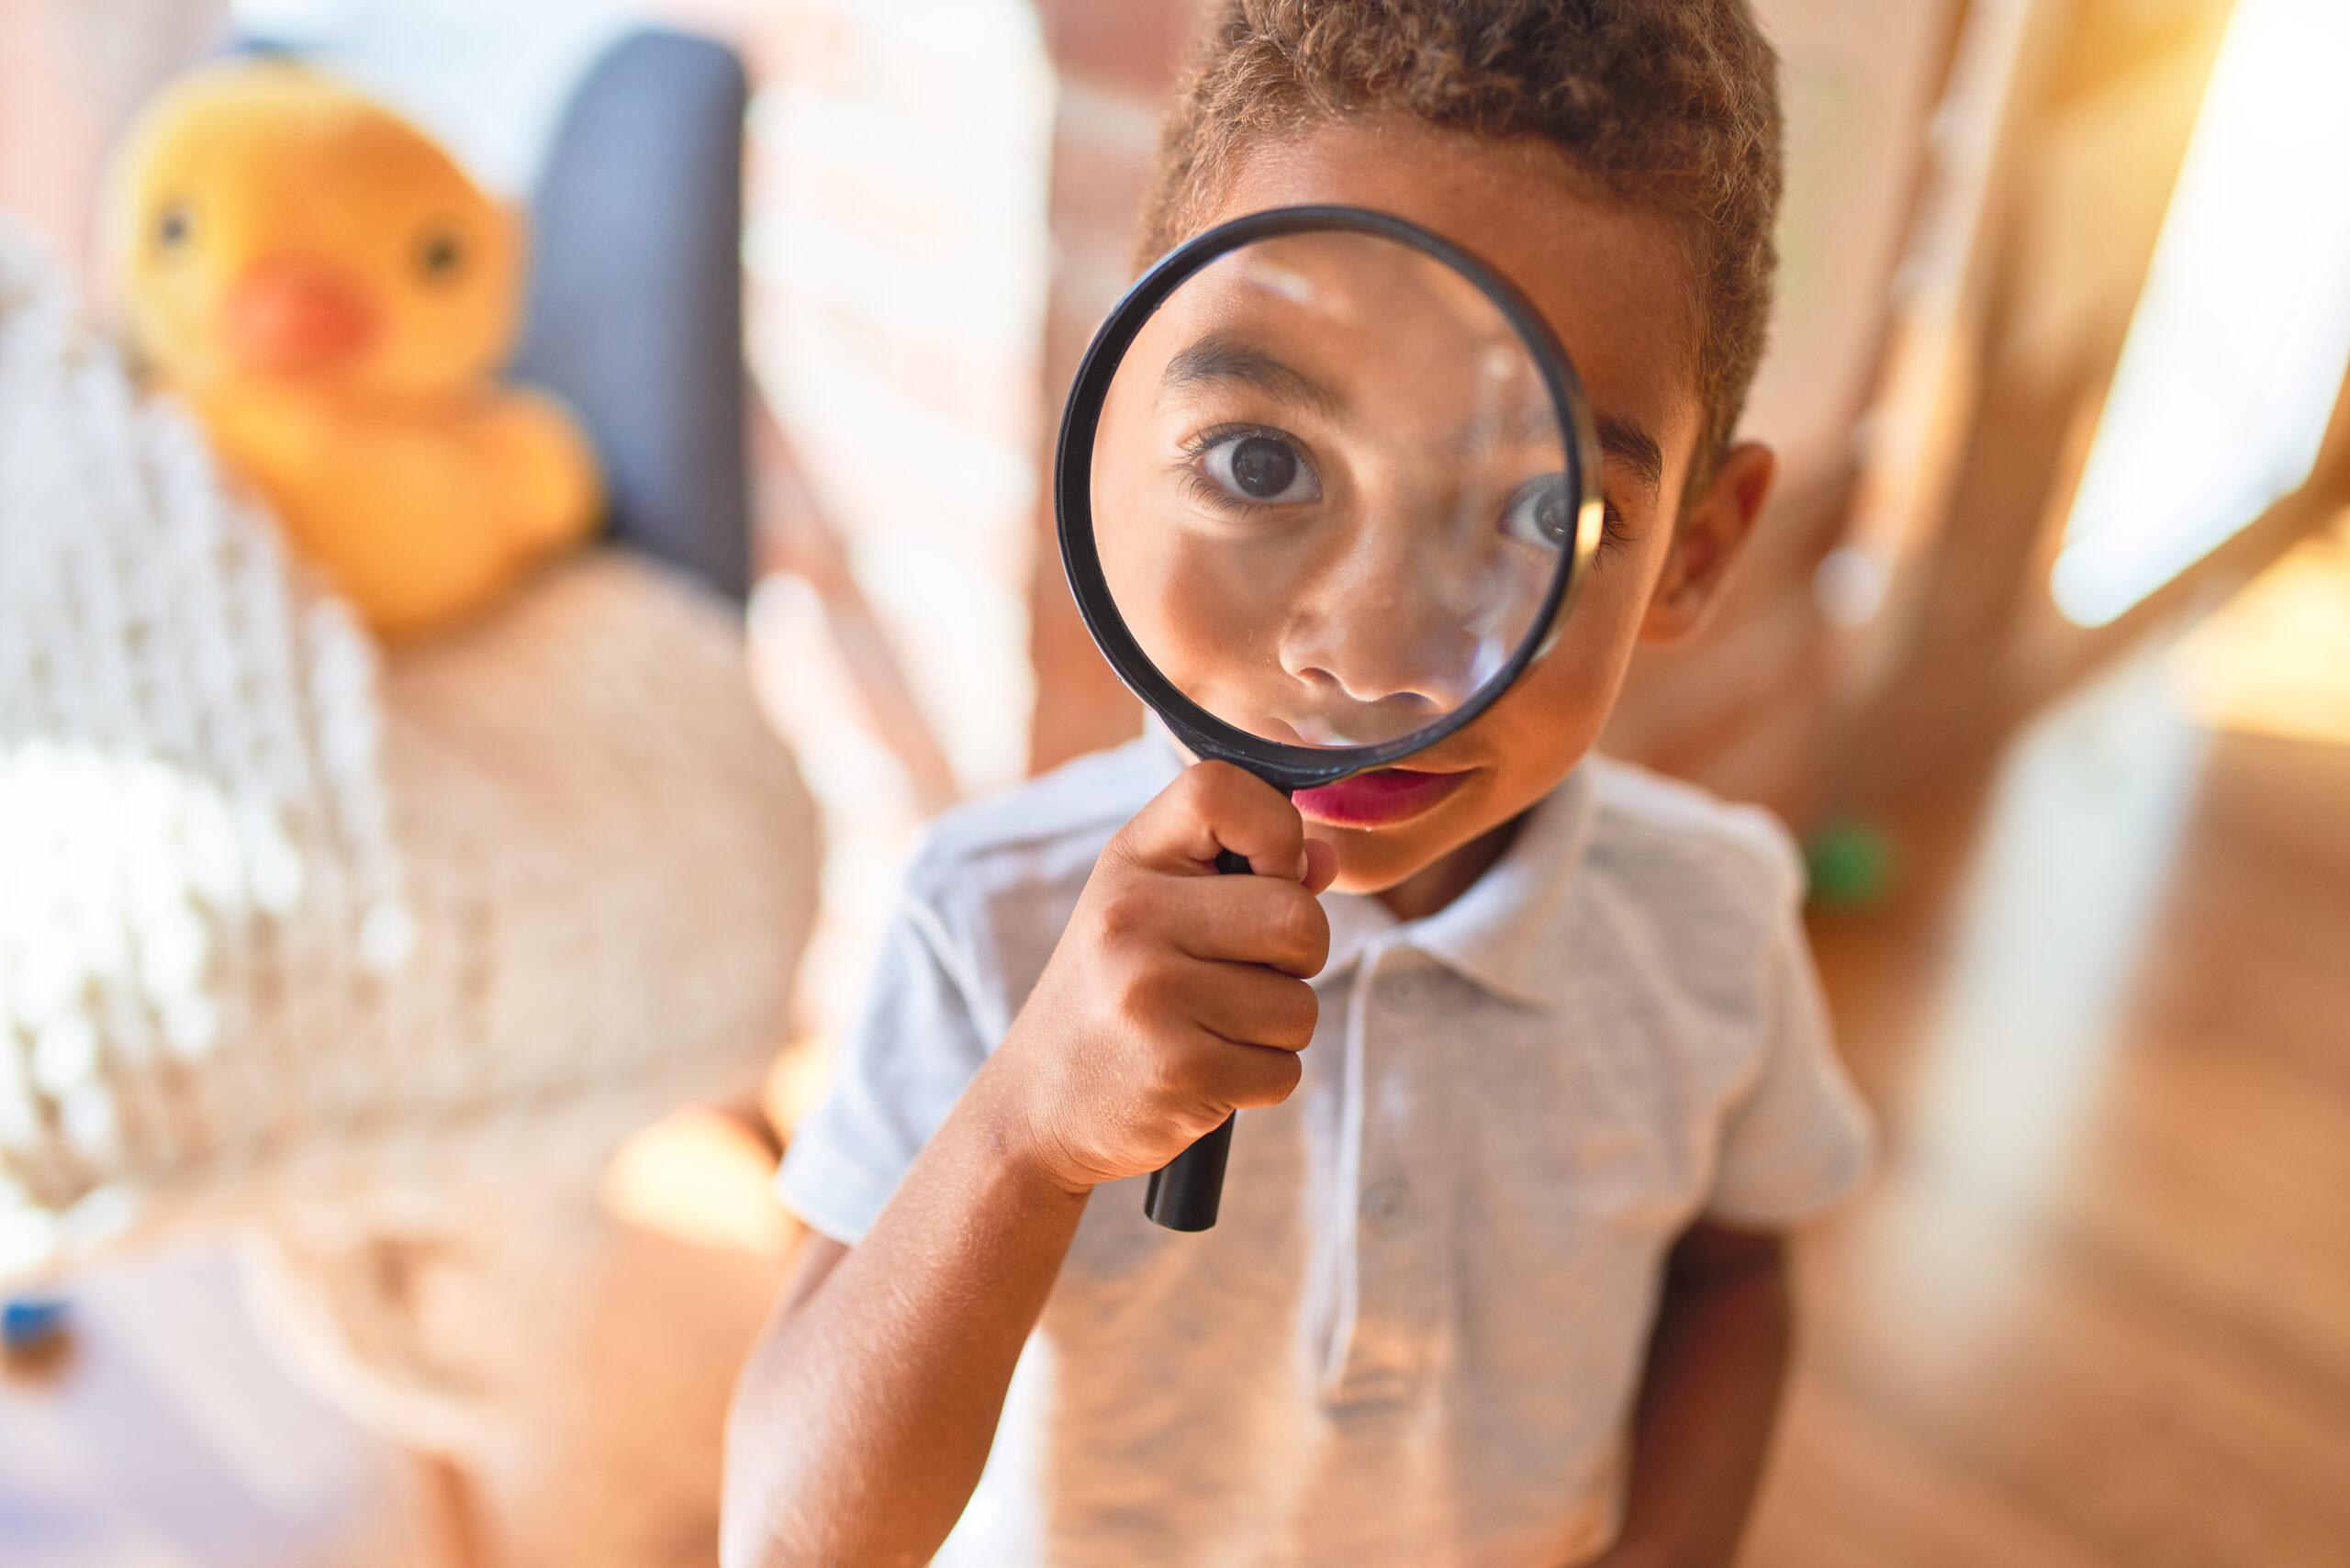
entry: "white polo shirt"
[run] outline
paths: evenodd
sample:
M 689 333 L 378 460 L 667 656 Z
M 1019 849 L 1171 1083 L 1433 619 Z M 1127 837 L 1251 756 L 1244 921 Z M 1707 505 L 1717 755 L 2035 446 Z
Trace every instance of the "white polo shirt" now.
M 1615 1535 L 1631 1414 L 1667 1249 L 1695 1219 L 1769 1230 L 1809 1215 L 1852 1187 L 1870 1159 L 1868 1120 L 1833 1054 L 1798 917 L 1800 865 L 1776 820 L 1620 764 L 1591 758 L 1538 806 L 1502 860 L 1443 912 L 1400 923 L 1371 897 L 1326 895 L 1334 940 L 1300 1089 L 1283 1105 L 1239 1116 L 1218 1226 L 1202 1235 L 1163 1231 L 1142 1216 L 1143 1178 L 1096 1191 L 1012 1387 L 981 1486 L 937 1562 L 1000 1568 L 1198 1564 L 1554 1568 L 1595 1555 Z M 855 1243 L 1011 1021 L 1047 960 L 1103 844 L 1179 771 L 1172 746 L 1154 735 L 941 819 L 913 864 L 858 1028 L 845 1044 L 831 1095 L 795 1135 L 778 1182 L 786 1202 L 821 1233 Z

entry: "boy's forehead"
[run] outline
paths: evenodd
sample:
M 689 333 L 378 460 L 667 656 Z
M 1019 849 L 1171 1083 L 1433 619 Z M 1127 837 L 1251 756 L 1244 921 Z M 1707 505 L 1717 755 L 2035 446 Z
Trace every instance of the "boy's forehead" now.
M 1685 249 L 1672 219 L 1606 197 L 1559 151 L 1539 143 L 1498 142 L 1405 119 L 1332 121 L 1292 137 L 1259 143 L 1243 154 L 1210 223 L 1270 207 L 1311 203 L 1357 205 L 1408 218 L 1465 247 L 1510 277 L 1543 312 L 1575 362 L 1602 420 L 1636 428 L 1666 454 L 1668 474 L 1693 452 L 1701 414 L 1695 378 L 1695 301 Z

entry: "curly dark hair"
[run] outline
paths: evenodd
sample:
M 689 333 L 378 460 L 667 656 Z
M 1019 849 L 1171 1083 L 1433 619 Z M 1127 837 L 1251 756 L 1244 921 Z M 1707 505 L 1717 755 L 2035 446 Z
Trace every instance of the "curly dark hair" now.
M 1493 139 L 1538 139 L 1561 148 L 1615 197 L 1680 220 L 1696 309 L 1695 384 L 1707 410 L 1698 449 L 1702 467 L 1729 446 L 1763 350 L 1777 256 L 1773 234 L 1784 181 L 1776 57 L 1744 0 L 1218 0 L 1165 123 L 1140 237 L 1144 256 L 1154 257 L 1203 226 L 1251 147 L 1335 118 L 1391 113 Z

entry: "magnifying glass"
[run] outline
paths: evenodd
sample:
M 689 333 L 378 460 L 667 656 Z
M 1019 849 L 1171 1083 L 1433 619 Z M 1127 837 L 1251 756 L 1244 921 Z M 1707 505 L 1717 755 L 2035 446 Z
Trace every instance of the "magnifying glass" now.
M 1243 217 L 1197 236 L 1159 261 L 1120 301 L 1089 347 L 1064 413 L 1055 478 L 1062 559 L 1083 620 L 1115 671 L 1195 756 L 1234 763 L 1290 793 L 1393 767 L 1475 720 L 1550 649 L 1587 572 L 1603 524 L 1594 421 L 1574 369 L 1538 311 L 1494 270 L 1428 230 L 1388 214 L 1344 207 L 1293 207 Z M 1204 1230 L 1214 1224 L 1234 1124 L 1231 1117 L 1150 1179 L 1145 1212 L 1172 1230 Z M 1218 868 L 1245 873 L 1247 861 L 1225 854 Z

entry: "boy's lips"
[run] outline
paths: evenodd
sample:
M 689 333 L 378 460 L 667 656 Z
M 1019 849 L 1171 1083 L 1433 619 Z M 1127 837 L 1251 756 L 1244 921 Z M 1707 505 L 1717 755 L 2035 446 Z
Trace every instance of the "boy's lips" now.
M 1334 826 L 1369 829 L 1396 824 L 1421 815 L 1449 797 L 1470 778 L 1472 771 L 1429 772 L 1391 767 L 1360 773 L 1335 784 L 1298 790 L 1292 798 L 1303 816 Z

